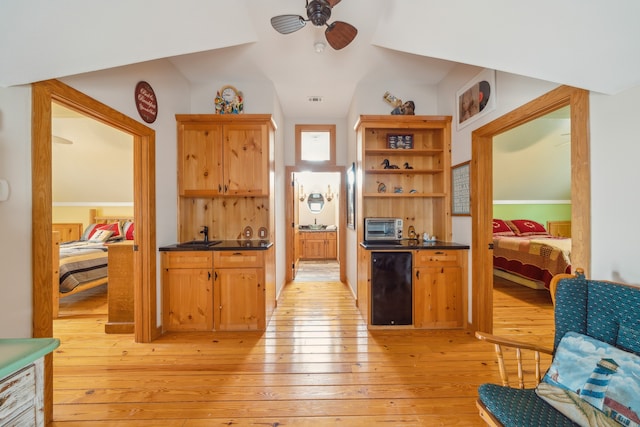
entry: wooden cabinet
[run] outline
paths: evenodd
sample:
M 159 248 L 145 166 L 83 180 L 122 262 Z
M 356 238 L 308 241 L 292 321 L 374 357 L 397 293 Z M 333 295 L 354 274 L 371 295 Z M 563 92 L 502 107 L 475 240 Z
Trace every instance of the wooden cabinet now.
M 105 333 L 134 333 L 134 304 L 133 279 L 133 241 L 129 240 L 108 245 L 108 319 L 105 325 Z
M 326 244 L 326 259 L 337 259 L 337 231 L 331 231 L 326 233 L 327 237 Z
M 45 401 L 45 357 L 59 346 L 60 340 L 52 338 L 5 338 L 0 340 L 0 425 L 4 427 L 23 426 L 45 426 L 50 420 L 48 415 L 52 405 L 51 401 Z
M 468 255 L 467 250 L 415 250 L 414 255 L 413 282 L 414 296 L 414 328 L 462 328 L 466 326 L 467 306 L 466 268 Z
M 260 250 L 216 251 L 161 251 L 162 263 L 163 309 L 163 325 L 165 331 L 209 331 L 213 330 L 228 331 L 264 330 L 268 319 L 271 315 L 275 306 L 275 285 L 273 281 L 274 269 L 265 264 L 267 257 L 272 262 L 272 249 L 264 251 Z
M 431 235 L 436 235 L 439 240 L 451 241 L 450 182 L 451 116 L 360 116 L 355 128 L 357 133 L 357 166 L 363 181 L 358 187 L 358 199 L 362 208 L 358 210 L 358 224 L 362 224 L 364 217 L 398 217 L 404 220 L 403 236 L 407 236 L 408 227 L 413 226 L 416 232 L 420 234 L 427 232 Z M 402 136 L 404 142 L 401 148 L 391 148 L 390 139 L 398 140 L 398 135 Z M 358 240 L 363 241 L 362 227 L 358 227 Z
M 265 291 L 264 260 L 262 251 L 220 251 L 214 252 L 215 298 L 216 303 L 215 310 L 215 324 L 217 330 L 265 330 Z
M 213 253 L 209 251 L 175 251 L 175 252 L 161 252 L 162 268 L 163 306 L 163 326 L 165 331 L 202 331 L 213 330 L 214 326 L 213 305 Z
M 199 233 L 203 226 L 208 226 L 211 239 L 234 240 L 241 236 L 246 227 L 251 227 L 255 236 L 262 226 L 268 230 L 268 239 L 272 239 L 275 226 L 275 197 L 270 197 L 274 189 L 274 142 L 276 126 L 270 114 L 215 115 L 206 114 L 186 115 L 176 115 L 177 124 L 178 210 L 178 241 L 185 241 L 202 238 Z
M 42 357 L 34 363 L 0 380 L 0 421 L 2 426 L 44 426 L 43 412 L 43 386 L 42 384 L 44 375 L 43 362 Z
M 179 192 L 181 196 L 217 196 L 221 195 L 240 196 L 265 196 L 269 194 L 269 130 L 270 122 L 263 117 L 259 118 L 252 116 L 234 117 L 215 115 L 177 115 L 178 127 L 178 168 Z
M 305 260 L 324 259 L 337 259 L 337 244 L 336 231 L 321 232 L 321 231 L 304 231 L 299 233 L 300 258 Z

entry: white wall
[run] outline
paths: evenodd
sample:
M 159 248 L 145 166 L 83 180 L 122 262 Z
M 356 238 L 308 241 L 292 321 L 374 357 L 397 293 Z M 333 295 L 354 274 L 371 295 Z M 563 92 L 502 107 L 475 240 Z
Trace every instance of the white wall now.
M 10 198 L 0 204 L 0 338 L 31 337 L 32 312 L 31 231 L 31 146 L 30 141 L 31 129 L 31 91 L 29 87 L 0 88 L 0 178 L 8 181 L 10 188 Z
M 591 276 L 599 279 L 620 280 L 635 284 L 640 284 L 640 265 L 637 246 L 640 239 L 640 229 L 637 225 L 640 206 L 640 192 L 637 187 L 640 182 L 640 168 L 637 163 L 640 158 L 640 123 L 637 116 L 640 86 L 614 96 L 591 94 L 590 99 L 591 145 L 591 179 L 592 249 Z

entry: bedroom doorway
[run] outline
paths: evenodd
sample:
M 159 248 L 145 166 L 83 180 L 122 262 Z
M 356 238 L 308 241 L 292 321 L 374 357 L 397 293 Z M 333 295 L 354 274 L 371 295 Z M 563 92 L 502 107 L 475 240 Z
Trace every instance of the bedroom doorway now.
M 53 332 L 52 307 L 52 240 L 51 236 L 52 216 L 52 151 L 51 146 L 52 125 L 51 104 L 55 102 L 133 136 L 134 202 L 134 220 L 136 227 L 134 246 L 134 273 L 133 277 L 135 330 L 134 335 L 135 342 L 150 342 L 160 334 L 156 326 L 157 312 L 155 218 L 155 132 L 150 128 L 56 80 L 51 80 L 32 84 L 32 206 L 33 312 L 39 314 L 33 317 L 33 337 L 51 337 Z
M 572 211 L 571 216 L 573 245 L 572 250 L 572 267 L 583 267 L 588 276 L 590 269 L 590 193 L 589 134 L 589 93 L 584 90 L 565 86 L 561 86 L 472 132 L 471 188 L 472 220 L 472 324 L 475 329 L 491 333 L 493 329 L 493 273 L 492 238 L 489 226 L 493 218 L 493 186 L 482 185 L 492 181 L 493 159 L 492 150 L 494 137 L 516 127 L 563 107 L 570 106 L 571 130 L 571 197 Z
M 65 291 L 53 303 L 54 319 L 64 317 L 72 323 L 80 319 L 85 311 L 81 307 L 91 300 L 92 313 L 102 313 L 109 318 L 104 326 L 105 333 L 133 333 L 133 288 L 131 279 L 132 271 L 131 240 L 135 227 L 131 228 L 134 213 L 133 196 L 133 137 L 129 134 L 52 101 L 52 214 L 53 230 L 58 232 L 60 243 L 68 255 L 74 252 L 84 260 L 70 263 L 68 257 L 54 279 L 64 278 Z M 82 234 L 91 224 L 100 223 L 113 224 L 117 221 L 120 225 L 113 233 L 118 235 L 109 238 L 109 251 L 100 253 L 93 248 L 80 252 L 89 242 L 61 244 L 70 241 L 78 241 L 86 237 Z M 107 277 L 106 257 L 111 260 L 112 277 Z M 96 259 L 104 259 L 102 263 L 93 259 L 86 251 L 97 253 Z M 109 294 L 112 303 L 106 302 Z M 110 283 L 107 293 L 107 279 Z

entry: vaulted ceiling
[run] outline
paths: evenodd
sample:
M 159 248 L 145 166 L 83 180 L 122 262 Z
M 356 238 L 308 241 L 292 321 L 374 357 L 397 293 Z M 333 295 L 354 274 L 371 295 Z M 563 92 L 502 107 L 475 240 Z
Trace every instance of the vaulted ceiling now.
M 502 0 L 343 0 L 333 9 L 331 20 L 351 22 L 359 31 L 352 44 L 337 52 L 327 46 L 321 54 L 315 52 L 313 43 L 324 40 L 324 29 L 308 25 L 294 34 L 282 35 L 271 28 L 270 17 L 281 14 L 305 14 L 305 0 L 201 0 L 138 2 L 115 0 L 106 2 L 30 0 L 10 0 L 0 5 L 0 86 L 12 86 L 52 78 L 57 78 L 167 57 L 189 81 L 196 83 L 213 79 L 234 82 L 263 81 L 273 85 L 287 116 L 340 117 L 346 115 L 355 87 L 364 82 L 397 80 L 424 85 L 436 85 L 457 62 L 494 69 L 609 94 L 613 94 L 640 84 L 640 2 L 633 0 L 615 0 L 608 2 L 593 0 L 544 0 L 526 3 Z M 309 106 L 308 96 L 322 96 L 324 102 Z

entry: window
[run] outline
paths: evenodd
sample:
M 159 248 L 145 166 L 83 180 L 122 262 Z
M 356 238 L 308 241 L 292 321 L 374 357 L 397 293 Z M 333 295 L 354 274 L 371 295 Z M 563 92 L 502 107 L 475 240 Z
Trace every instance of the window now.
M 296 165 L 336 165 L 335 154 L 335 141 L 336 125 L 319 125 L 296 125 L 295 129 L 296 133 Z

